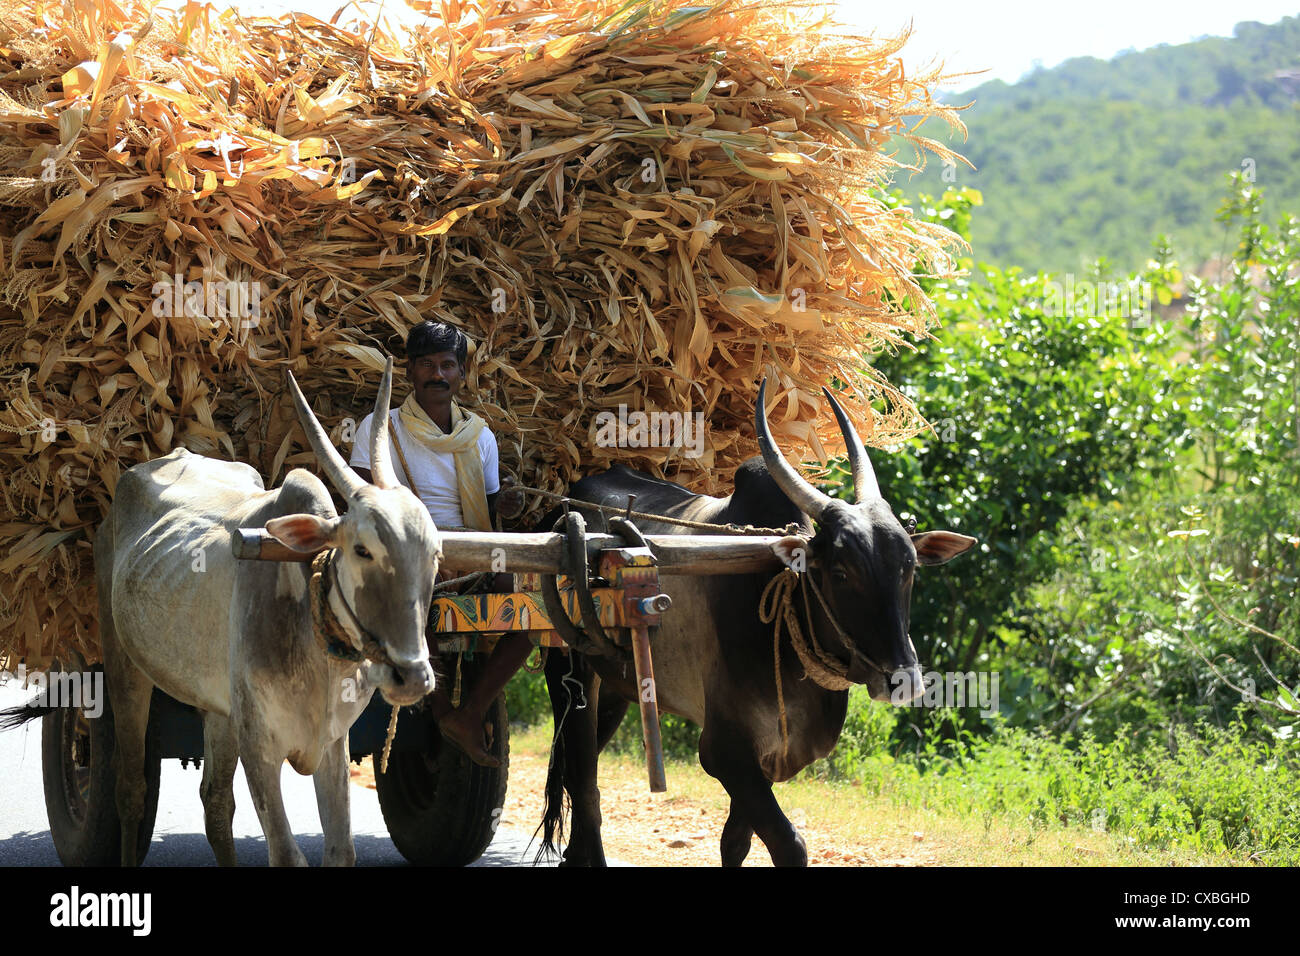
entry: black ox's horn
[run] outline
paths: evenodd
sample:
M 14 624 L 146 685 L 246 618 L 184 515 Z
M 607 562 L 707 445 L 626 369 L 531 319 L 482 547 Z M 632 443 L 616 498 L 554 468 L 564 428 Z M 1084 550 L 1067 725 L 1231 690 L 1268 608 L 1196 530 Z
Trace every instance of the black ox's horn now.
M 855 487 L 856 503 L 861 504 L 874 499 L 882 497 L 874 471 L 864 444 L 853 427 L 847 415 L 831 391 L 823 385 L 823 392 L 830 401 L 844 438 Z
M 769 472 L 780 488 L 804 513 L 817 520 L 832 499 L 819 491 L 803 478 L 786 460 L 776 447 L 771 437 L 765 409 L 765 395 L 766 377 L 760 384 L 756 407 L 755 426 L 762 456 Z

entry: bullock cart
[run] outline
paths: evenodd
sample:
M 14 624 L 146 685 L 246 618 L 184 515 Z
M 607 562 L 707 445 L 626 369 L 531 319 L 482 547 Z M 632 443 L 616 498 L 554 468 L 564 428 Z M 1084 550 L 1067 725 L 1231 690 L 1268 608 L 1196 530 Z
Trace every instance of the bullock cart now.
M 472 682 L 495 641 L 508 632 L 526 632 L 537 645 L 567 654 L 567 648 L 620 656 L 637 670 L 650 790 L 666 790 L 651 653 L 652 636 L 662 613 L 670 613 L 671 599 L 659 590 L 659 572 L 712 575 L 754 572 L 779 566 L 774 546 L 783 539 L 774 535 L 700 535 L 642 536 L 627 517 L 611 518 L 605 531 L 587 531 L 581 516 L 567 510 L 557 531 L 545 533 L 442 533 L 443 565 L 474 572 L 510 568 L 516 590 L 505 593 L 437 595 L 431 608 L 428 640 L 438 674 L 457 683 Z M 500 760 L 499 768 L 480 766 L 442 738 L 424 706 L 401 708 L 390 740 L 390 708 L 377 692 L 348 735 L 352 760 L 374 755 L 378 799 L 391 837 L 406 859 L 421 865 L 466 865 L 477 859 L 492 841 L 508 784 L 508 717 L 504 697 L 496 699 L 486 719 L 491 754 Z M 45 794 L 52 834 L 61 859 L 68 865 L 117 865 L 119 825 L 114 797 L 112 701 L 99 719 L 88 719 L 76 706 L 55 710 L 44 718 L 42 747 Z M 203 754 L 202 726 L 197 711 L 154 689 L 146 756 L 147 804 L 139 835 L 141 858 L 149 843 L 156 813 L 161 759 L 174 757 L 197 766 Z M 247 560 L 315 562 L 317 556 L 287 549 L 261 528 L 241 529 L 231 540 L 236 557 Z

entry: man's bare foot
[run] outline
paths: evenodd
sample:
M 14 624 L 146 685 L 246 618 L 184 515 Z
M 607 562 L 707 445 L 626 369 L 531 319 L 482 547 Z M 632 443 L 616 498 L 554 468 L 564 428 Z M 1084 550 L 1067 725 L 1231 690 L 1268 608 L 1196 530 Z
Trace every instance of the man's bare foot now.
M 500 760 L 489 753 L 485 746 L 486 740 L 481 722 L 475 722 L 463 709 L 453 709 L 444 715 L 438 722 L 442 736 L 451 742 L 469 756 L 471 760 L 480 765 L 493 768 L 500 767 Z

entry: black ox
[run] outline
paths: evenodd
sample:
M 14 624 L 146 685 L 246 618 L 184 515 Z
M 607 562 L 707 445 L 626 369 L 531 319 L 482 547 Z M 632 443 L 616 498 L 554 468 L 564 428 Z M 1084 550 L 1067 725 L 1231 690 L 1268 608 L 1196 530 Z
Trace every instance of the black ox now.
M 917 655 L 909 634 L 910 596 L 915 565 L 939 565 L 972 547 L 976 539 L 944 530 L 910 535 L 883 499 L 864 446 L 835 397 L 826 389 L 846 441 L 857 499 L 853 505 L 824 495 L 805 481 L 774 447 L 766 418 L 762 384 L 755 419 L 762 455 L 744 463 L 736 472 L 734 492 L 725 498 L 696 495 L 680 486 L 622 466 L 579 481 L 569 492 L 572 499 L 621 506 L 634 493 L 636 510 L 698 521 L 778 527 L 797 522 L 804 537 L 787 537 L 776 550 L 789 567 L 807 572 L 811 589 L 795 588 L 792 599 L 801 624 L 812 618 L 817 648 L 802 651 L 813 663 L 807 669 L 783 627 L 779 655 L 774 655 L 773 624 L 760 620 L 760 599 L 774 573 L 709 577 L 663 576 L 662 585 L 674 602 L 653 645 L 658 708 L 700 724 L 699 761 L 706 772 L 720 781 L 732 800 L 720 841 L 723 866 L 740 866 L 756 833 L 777 865 L 807 865 L 806 842 L 782 812 L 771 787 L 832 751 L 845 721 L 849 683 L 866 683 L 873 700 L 910 700 L 923 690 Z M 635 672 L 610 658 L 574 654 L 549 656 L 545 674 L 559 732 L 556 737 L 546 789 L 543 848 L 551 852 L 562 835 L 562 786 L 570 796 L 573 817 L 563 865 L 604 865 L 596 760 L 637 695 Z M 658 534 L 688 533 L 681 526 L 638 521 L 642 532 Z M 774 659 L 779 657 L 787 734 L 782 735 Z

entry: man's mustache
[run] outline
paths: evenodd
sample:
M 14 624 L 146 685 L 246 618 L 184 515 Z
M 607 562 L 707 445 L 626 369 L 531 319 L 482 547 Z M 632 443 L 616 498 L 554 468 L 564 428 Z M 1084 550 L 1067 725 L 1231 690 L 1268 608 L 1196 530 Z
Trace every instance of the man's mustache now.
M 450 388 L 448 384 L 444 382 L 428 382 L 425 387 L 446 389 Z

